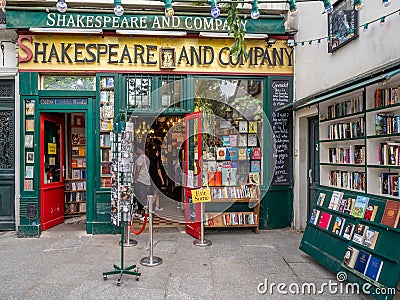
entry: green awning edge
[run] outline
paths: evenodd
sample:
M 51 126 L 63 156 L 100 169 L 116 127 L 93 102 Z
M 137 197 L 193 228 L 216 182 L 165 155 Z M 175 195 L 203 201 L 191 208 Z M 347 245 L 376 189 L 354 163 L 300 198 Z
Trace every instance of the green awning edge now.
M 399 59 L 383 66 L 357 76 L 350 79 L 342 82 L 328 89 L 306 97 L 281 107 L 276 111 L 280 111 L 289 109 L 295 111 L 303 108 L 332 98 L 364 87 L 375 83 L 380 81 L 387 80 L 396 75 L 400 74 L 400 59 Z

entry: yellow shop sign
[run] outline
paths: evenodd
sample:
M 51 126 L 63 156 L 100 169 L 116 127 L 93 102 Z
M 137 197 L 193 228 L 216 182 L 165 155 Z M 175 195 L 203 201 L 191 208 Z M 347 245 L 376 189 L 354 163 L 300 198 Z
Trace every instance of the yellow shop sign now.
M 195 72 L 200 73 L 207 72 L 236 72 L 253 74 L 266 73 L 293 74 L 293 53 L 292 48 L 288 47 L 284 41 L 279 41 L 272 47 L 268 47 L 264 40 L 247 40 L 247 58 L 235 59 L 231 54 L 232 39 L 182 38 L 160 38 L 107 36 L 103 37 L 95 36 L 90 37 L 80 36 L 73 36 L 66 39 L 65 36 L 21 35 L 18 40 L 19 48 L 18 60 L 20 71 L 60 70 L 67 71 L 127 71 L 131 70 L 149 72 L 159 71 L 161 69 L 167 69 L 178 72 Z

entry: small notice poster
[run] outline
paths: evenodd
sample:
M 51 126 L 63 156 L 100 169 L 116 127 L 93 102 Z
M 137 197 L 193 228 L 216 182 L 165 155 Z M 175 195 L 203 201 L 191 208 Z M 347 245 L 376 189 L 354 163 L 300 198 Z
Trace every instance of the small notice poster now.
M 56 151 L 56 144 L 54 143 L 48 143 L 48 154 L 57 154 Z
M 205 202 L 210 202 L 211 200 L 211 196 L 210 189 L 208 188 L 201 188 L 203 189 L 193 190 L 191 191 L 193 204 L 194 203 Z

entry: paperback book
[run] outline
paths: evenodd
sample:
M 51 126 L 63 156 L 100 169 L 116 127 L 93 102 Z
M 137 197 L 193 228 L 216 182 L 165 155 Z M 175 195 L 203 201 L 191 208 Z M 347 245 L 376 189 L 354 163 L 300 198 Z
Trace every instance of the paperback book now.
M 343 192 L 335 191 L 332 194 L 328 208 L 333 210 L 337 210 L 340 202 L 343 197 Z
M 344 223 L 345 225 L 346 220 L 345 218 L 339 217 L 338 216 L 335 218 L 335 222 L 332 229 L 332 232 L 338 235 L 341 235 L 344 228 Z
M 332 215 L 326 212 L 321 212 L 321 216 L 319 220 L 318 225 L 319 227 L 324 229 L 327 230 L 329 226 L 332 216 Z
M 343 263 L 347 266 L 351 268 L 354 268 L 359 252 L 359 250 L 350 246 L 348 246 L 347 250 L 346 250 Z
M 354 232 L 355 226 L 355 225 L 351 223 L 347 223 L 343 232 L 343 237 L 347 239 L 347 240 L 351 240 Z
M 370 256 L 366 269 L 364 274 L 368 277 L 375 281 L 378 281 L 380 276 L 383 265 L 383 261 L 373 256 Z
M 367 229 L 365 233 L 365 237 L 363 243 L 363 245 L 371 249 L 374 249 L 376 244 L 379 233 L 380 232 L 371 229 Z
M 312 214 L 311 214 L 309 222 L 315 225 L 317 224 L 319 215 L 320 213 L 320 211 L 316 209 L 313 209 Z
M 364 274 L 365 271 L 370 257 L 371 255 L 368 253 L 362 250 L 359 250 L 359 253 L 356 262 L 354 266 L 354 269 L 363 274 Z
M 368 197 L 359 195 L 360 196 L 357 196 L 354 206 L 351 212 L 351 215 L 357 218 L 363 218 L 369 201 L 369 199 Z
M 318 197 L 316 204 L 317 205 L 322 206 L 324 202 L 326 195 L 326 194 L 321 192 Z
M 354 233 L 353 238 L 352 240 L 357 243 L 359 244 L 363 244 L 366 232 L 366 231 L 369 227 L 363 224 L 358 224 Z

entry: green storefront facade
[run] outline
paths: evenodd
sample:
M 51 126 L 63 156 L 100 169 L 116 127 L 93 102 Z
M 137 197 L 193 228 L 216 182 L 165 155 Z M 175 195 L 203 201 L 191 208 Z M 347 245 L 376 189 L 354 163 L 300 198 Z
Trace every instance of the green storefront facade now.
M 268 35 L 277 39 L 275 44 L 267 45 L 264 38 L 248 39 L 248 58 L 237 61 L 230 56 L 230 46 L 234 40 L 227 38 L 211 38 L 202 32 L 226 31 L 224 19 L 217 21 L 209 17 L 179 16 L 172 20 L 160 15 L 126 15 L 118 18 L 113 15 L 74 11 L 64 14 L 10 7 L 7 11 L 7 28 L 18 29 L 20 83 L 21 141 L 21 181 L 19 237 L 40 236 L 43 226 L 43 214 L 49 213 L 42 207 L 46 180 L 50 173 L 43 168 L 54 163 L 40 157 L 52 153 L 48 144 L 55 144 L 54 139 L 44 146 L 45 130 L 42 119 L 46 116 L 65 116 L 66 124 L 72 124 L 77 116 L 85 119 L 85 125 L 81 132 L 85 137 L 86 150 L 85 173 L 86 231 L 91 234 L 115 233 L 118 229 L 110 224 L 110 188 L 104 184 L 102 161 L 102 134 L 102 81 L 109 78 L 113 83 L 113 130 L 117 130 L 117 120 L 128 113 L 136 118 L 165 117 L 183 117 L 195 110 L 196 81 L 213 78 L 222 82 L 257 82 L 264 112 L 279 137 L 275 142 L 285 148 L 280 157 L 280 170 L 274 174 L 268 174 L 268 167 L 262 174 L 265 183 L 272 177 L 272 184 L 260 184 L 263 196 L 259 219 L 261 229 L 289 227 L 292 220 L 291 121 L 291 116 L 275 112 L 276 108 L 287 103 L 279 102 L 279 97 L 274 91 L 280 84 L 286 87 L 287 101 L 291 102 L 293 95 L 293 50 L 287 46 L 282 16 L 271 16 L 258 20 L 249 20 L 246 25 L 247 33 Z M 163 88 L 163 83 L 180 82 L 176 86 L 179 99 L 174 105 L 165 105 L 162 97 L 151 97 L 147 105 L 132 105 L 132 91 L 128 85 L 133 82 L 154 95 Z M 162 65 L 164 51 L 173 51 L 173 65 L 166 67 Z M 150 37 L 137 32 L 129 34 L 119 32 L 119 30 L 154 30 L 154 36 Z M 279 157 L 269 150 L 263 153 L 265 166 Z M 23 142 L 29 134 L 34 139 L 31 147 Z M 96 29 L 98 32 L 76 33 L 76 29 Z M 172 30 L 185 32 L 185 37 L 173 36 Z M 83 81 L 90 84 L 85 88 L 75 88 Z M 27 166 L 32 166 L 33 174 L 27 177 Z M 48 81 L 55 83 L 56 88 L 52 88 Z M 279 123 L 282 117 L 286 120 L 284 124 Z M 34 155 L 28 162 L 27 154 Z M 33 110 L 28 113 L 28 107 Z M 264 145 L 267 150 L 270 145 Z

